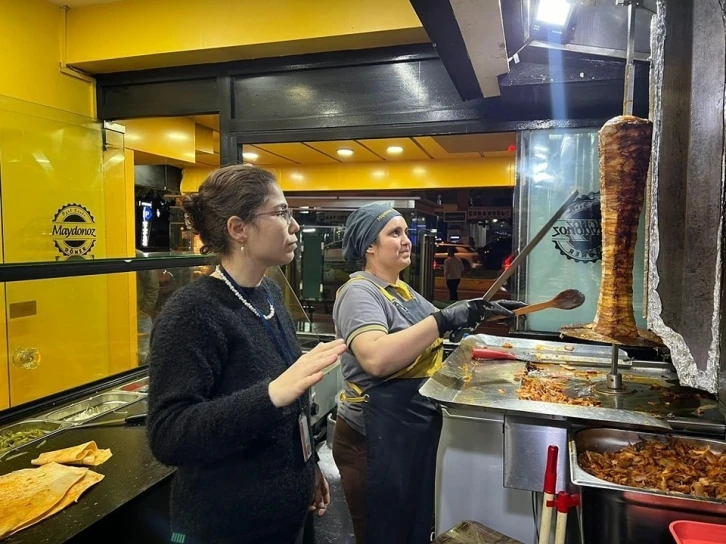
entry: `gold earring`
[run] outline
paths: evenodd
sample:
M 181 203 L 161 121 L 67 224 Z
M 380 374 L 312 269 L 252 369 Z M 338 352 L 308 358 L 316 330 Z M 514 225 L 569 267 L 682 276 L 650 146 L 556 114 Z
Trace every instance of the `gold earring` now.
M 244 251 L 244 246 L 242 245 L 241 244 L 240 249 L 243 253 Z

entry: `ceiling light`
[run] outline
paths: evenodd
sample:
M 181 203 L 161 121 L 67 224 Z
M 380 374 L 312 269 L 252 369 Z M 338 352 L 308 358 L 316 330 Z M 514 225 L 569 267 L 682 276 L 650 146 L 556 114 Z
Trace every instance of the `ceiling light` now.
M 403 147 L 399 146 L 389 146 L 386 150 L 388 154 L 400 154 L 404 151 Z
M 242 156 L 244 157 L 242 158 L 250 161 L 253 161 L 257 160 L 260 156 L 256 153 L 252 152 L 243 152 Z
M 574 27 L 574 19 L 575 7 L 572 0 L 539 0 L 531 28 L 531 37 L 535 39 L 539 39 L 551 42 L 565 44 L 570 41 Z
M 376 170 L 372 172 L 372 175 L 377 178 L 381 178 L 384 177 L 385 173 L 383 170 Z
M 535 19 L 536 21 L 557 26 L 564 26 L 566 23 L 573 6 L 569 0 L 540 0 Z
M 342 157 L 349 157 L 353 155 L 353 150 L 348 148 L 341 148 L 337 149 L 337 154 Z

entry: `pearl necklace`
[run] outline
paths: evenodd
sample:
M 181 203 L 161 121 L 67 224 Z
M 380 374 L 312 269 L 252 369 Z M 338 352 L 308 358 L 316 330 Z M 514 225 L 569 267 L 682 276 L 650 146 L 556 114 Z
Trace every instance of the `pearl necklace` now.
M 270 311 L 268 315 L 261 315 L 259 311 L 248 301 L 241 295 L 237 289 L 229 280 L 226 275 L 222 271 L 221 267 L 218 265 L 215 271 L 217 274 L 225 283 L 236 296 L 253 314 L 259 318 L 263 318 L 268 322 L 275 314 L 275 310 L 273 304 L 269 301 Z

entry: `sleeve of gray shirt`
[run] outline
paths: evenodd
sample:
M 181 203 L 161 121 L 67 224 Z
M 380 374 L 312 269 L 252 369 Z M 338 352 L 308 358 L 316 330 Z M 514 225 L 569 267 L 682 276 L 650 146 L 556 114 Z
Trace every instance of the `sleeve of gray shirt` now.
M 389 320 L 386 312 L 388 303 L 375 285 L 367 281 L 354 281 L 341 290 L 336 300 L 333 311 L 333 319 L 335 324 L 337 336 L 345 340 L 346 345 L 350 347 L 353 340 L 361 333 L 373 331 L 389 332 Z

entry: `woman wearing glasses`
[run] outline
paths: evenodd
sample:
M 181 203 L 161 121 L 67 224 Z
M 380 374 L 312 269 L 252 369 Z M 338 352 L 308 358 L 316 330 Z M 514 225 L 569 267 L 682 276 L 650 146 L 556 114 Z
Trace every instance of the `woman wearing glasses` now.
M 299 228 L 273 175 L 263 169 L 236 165 L 215 170 L 200 187 L 199 192 L 186 198 L 183 205 L 192 229 L 202 237 L 203 253 L 216 253 L 220 260 L 215 272 L 180 289 L 166 304 L 155 325 L 151 336 L 148 432 L 152 452 L 163 463 L 177 467 L 172 483 L 171 508 L 173 539 L 187 544 L 266 543 L 292 544 L 300 541 L 307 511 L 323 514 L 329 502 L 328 486 L 317 465 L 310 438 L 308 389 L 322 379 L 322 370 L 336 361 L 345 348 L 341 341 L 321 344 L 303 356 L 278 285 L 264 276 L 268 267 L 288 264 L 293 260 Z

